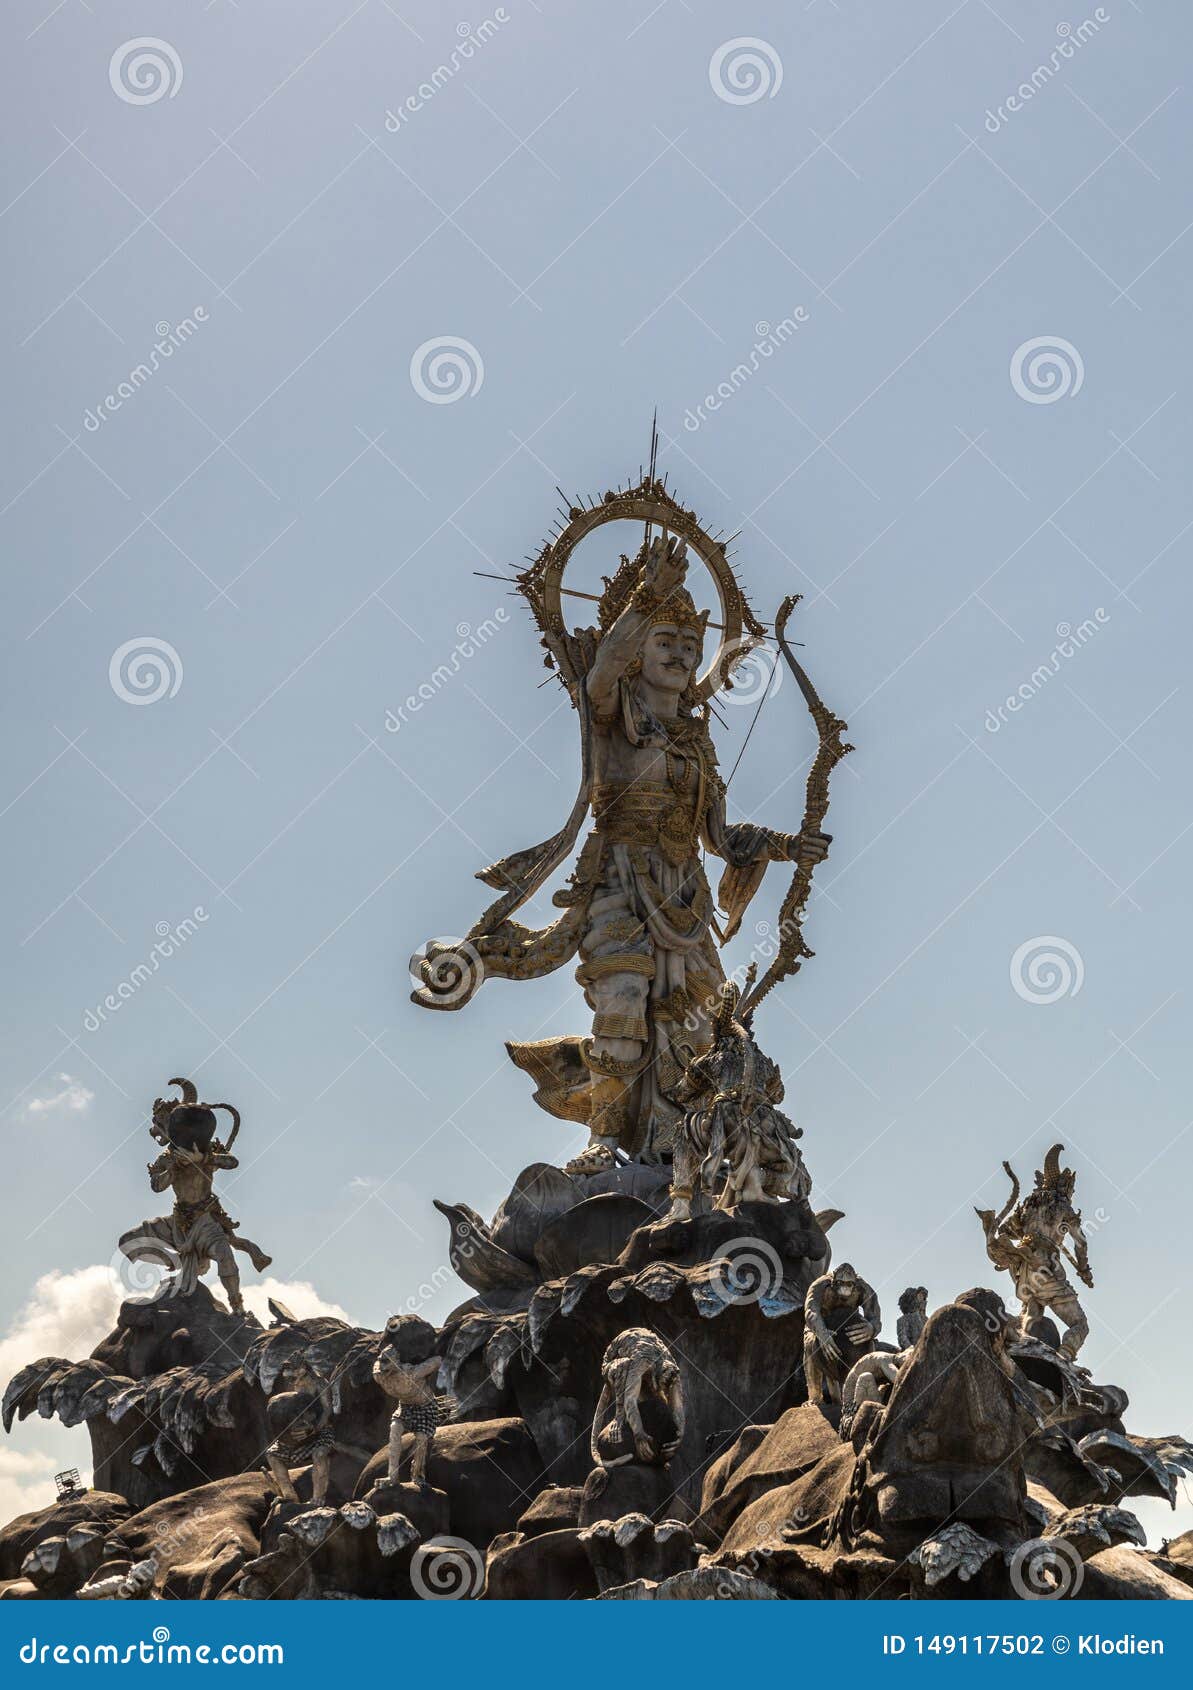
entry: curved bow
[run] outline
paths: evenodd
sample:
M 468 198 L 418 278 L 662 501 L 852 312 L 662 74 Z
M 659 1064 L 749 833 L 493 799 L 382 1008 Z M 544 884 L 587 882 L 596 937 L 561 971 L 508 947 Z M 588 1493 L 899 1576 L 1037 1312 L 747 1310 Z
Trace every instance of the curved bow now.
M 805 699 L 820 736 L 818 749 L 807 777 L 805 808 L 800 834 L 806 839 L 820 832 L 829 806 L 829 780 L 832 770 L 854 747 L 841 739 L 848 725 L 825 706 L 785 638 L 787 621 L 802 595 L 787 596 L 777 612 L 774 627 L 775 640 Z M 803 939 L 802 923 L 817 859 L 805 851 L 798 857 L 793 877 L 781 906 L 779 921 L 779 948 L 762 978 L 745 994 L 738 1010 L 738 1018 L 751 1013 L 774 986 L 798 971 L 805 959 L 815 955 Z

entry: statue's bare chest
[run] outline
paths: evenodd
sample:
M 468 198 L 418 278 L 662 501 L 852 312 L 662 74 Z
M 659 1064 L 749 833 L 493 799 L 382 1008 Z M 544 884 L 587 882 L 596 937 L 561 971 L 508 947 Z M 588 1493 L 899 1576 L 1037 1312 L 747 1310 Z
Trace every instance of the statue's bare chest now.
M 690 759 L 656 747 L 632 745 L 621 730 L 615 729 L 609 733 L 597 737 L 594 760 L 594 775 L 598 784 L 616 783 L 650 785 L 673 785 L 678 780 L 682 785 L 688 777 Z

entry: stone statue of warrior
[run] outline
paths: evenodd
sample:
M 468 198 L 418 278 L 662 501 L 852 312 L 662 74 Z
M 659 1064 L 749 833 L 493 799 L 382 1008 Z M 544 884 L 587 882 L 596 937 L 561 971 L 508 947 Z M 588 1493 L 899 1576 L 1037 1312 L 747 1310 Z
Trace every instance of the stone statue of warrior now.
M 1034 1190 L 1020 1203 L 1018 1179 L 1008 1161 L 1002 1164 L 1012 1183 L 1012 1193 L 1001 1211 L 974 1209 L 983 1225 L 988 1256 L 995 1266 L 1012 1274 L 1021 1305 L 1022 1334 L 1029 1337 L 1036 1322 L 1050 1313 L 1064 1326 L 1059 1351 L 1073 1361 L 1089 1335 L 1089 1322 L 1065 1270 L 1066 1262 L 1074 1268 L 1083 1284 L 1094 1287 L 1080 1211 L 1074 1205 L 1075 1171 L 1060 1167 L 1063 1145 L 1057 1143 L 1048 1150 L 1043 1169 L 1036 1171 Z
M 214 1261 L 232 1313 L 245 1312 L 234 1250 L 248 1254 L 255 1270 L 260 1273 L 270 1266 L 273 1258 L 237 1232 L 237 1223 L 228 1216 L 213 1189 L 215 1173 L 240 1166 L 230 1149 L 239 1131 L 240 1114 L 231 1104 L 203 1104 L 192 1081 L 177 1078 L 169 1083 L 182 1089 L 183 1099 L 158 1098 L 153 1106 L 150 1134 L 163 1151 L 147 1168 L 151 1189 L 158 1194 L 172 1188 L 175 1201 L 170 1215 L 146 1220 L 119 1238 L 119 1249 L 132 1261 L 156 1261 L 172 1269 L 171 1294 L 192 1296 L 200 1277 Z M 234 1124 L 226 1146 L 215 1135 L 215 1110 L 228 1111 Z
M 717 945 L 733 934 L 769 862 L 819 861 L 830 838 L 816 830 L 792 835 L 726 819 L 725 793 L 709 728 L 709 712 L 696 691 L 707 621 L 685 586 L 687 546 L 670 536 L 650 542 L 613 577 L 601 601 L 601 627 L 570 635 L 545 623 L 545 643 L 566 677 L 581 719 L 584 771 L 579 795 L 566 828 L 544 845 L 506 859 L 478 877 L 504 892 L 461 944 L 430 942 L 418 966 L 423 984 L 412 996 L 424 1008 L 459 1008 L 483 977 L 537 978 L 580 956 L 576 976 L 593 1016 L 590 1036 L 507 1044 L 512 1060 L 534 1079 L 537 1103 L 555 1116 L 588 1126 L 590 1151 L 572 1166 L 601 1166 L 616 1150 L 649 1162 L 668 1157 L 685 1110 L 677 1095 L 684 1065 L 707 1045 L 724 975 Z M 535 932 L 509 917 L 574 849 L 588 814 L 593 822 L 566 886 L 553 897 L 565 912 L 549 927 Z M 718 897 L 726 920 L 719 930 L 700 854 L 704 848 L 725 861 Z

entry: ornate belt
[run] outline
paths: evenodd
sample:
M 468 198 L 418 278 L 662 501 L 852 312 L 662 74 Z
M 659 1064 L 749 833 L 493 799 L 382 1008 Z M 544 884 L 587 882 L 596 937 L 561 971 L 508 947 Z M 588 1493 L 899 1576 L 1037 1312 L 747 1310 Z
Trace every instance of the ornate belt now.
M 595 789 L 592 802 L 596 829 L 608 842 L 658 848 L 669 862 L 680 866 L 696 853 L 698 845 L 698 826 L 691 801 L 683 802 L 668 783 L 639 782 L 601 785 Z

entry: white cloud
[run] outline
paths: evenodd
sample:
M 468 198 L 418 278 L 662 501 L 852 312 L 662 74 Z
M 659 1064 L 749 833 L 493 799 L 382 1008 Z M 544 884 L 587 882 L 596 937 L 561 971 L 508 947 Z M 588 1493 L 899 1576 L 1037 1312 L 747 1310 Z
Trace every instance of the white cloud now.
M 24 1365 L 41 1357 L 54 1355 L 83 1360 L 112 1328 L 121 1298 L 108 1264 L 87 1266 L 69 1273 L 54 1269 L 38 1279 L 26 1304 L 18 1312 L 0 1342 L 0 1388 Z
M 108 1264 L 96 1264 L 70 1272 L 54 1270 L 38 1279 L 30 1296 L 0 1339 L 0 1391 L 20 1368 L 42 1357 L 55 1355 L 81 1360 L 113 1329 L 121 1297 Z M 49 1505 L 54 1499 L 54 1473 L 78 1466 L 84 1483 L 90 1482 L 90 1444 L 85 1426 L 69 1430 L 34 1419 L 5 1441 L 0 1433 L 0 1526 L 20 1514 Z M 327 1314 L 350 1322 L 347 1310 L 322 1298 L 309 1281 L 284 1281 L 271 1276 L 244 1289 L 246 1305 L 267 1326 L 272 1319 L 267 1306 L 270 1296 L 286 1304 L 299 1319 Z M 15 1447 L 18 1435 L 26 1446 L 34 1435 L 41 1447 Z
M 32 1293 L 0 1341 L 0 1390 L 21 1367 L 43 1356 L 57 1355 L 79 1360 L 87 1356 L 112 1329 L 123 1296 L 109 1266 L 97 1264 L 70 1272 L 54 1270 L 38 1279 Z M 323 1298 L 309 1281 L 288 1281 L 270 1276 L 260 1282 L 243 1286 L 246 1305 L 266 1326 L 272 1321 L 267 1305 L 270 1297 L 285 1303 L 299 1319 L 325 1314 L 351 1322 L 351 1316 L 339 1305 Z M 222 1292 L 217 1280 L 211 1286 L 218 1298 Z
M 56 1270 L 41 1277 L 0 1341 L 0 1389 L 23 1365 L 48 1355 L 83 1359 L 112 1328 L 119 1300 L 108 1267 L 98 1265 L 67 1273 Z M 0 1524 L 20 1514 L 48 1506 L 55 1499 L 54 1473 L 77 1466 L 85 1484 L 91 1481 L 90 1441 L 86 1428 L 65 1429 L 34 1418 L 4 1440 L 0 1433 Z M 38 1447 L 28 1447 L 35 1438 Z
M 63 1072 L 56 1077 L 61 1083 L 61 1089 L 44 1096 L 33 1096 L 25 1106 L 27 1115 L 35 1118 L 57 1112 L 76 1113 L 86 1110 L 94 1099 L 95 1093 L 67 1073 Z

